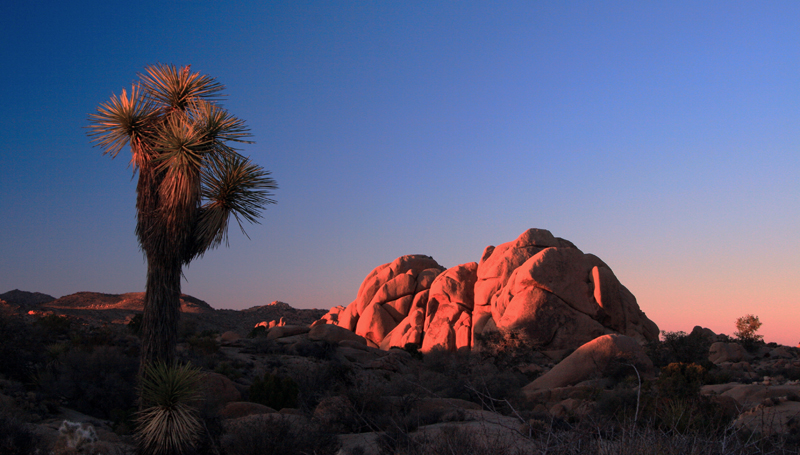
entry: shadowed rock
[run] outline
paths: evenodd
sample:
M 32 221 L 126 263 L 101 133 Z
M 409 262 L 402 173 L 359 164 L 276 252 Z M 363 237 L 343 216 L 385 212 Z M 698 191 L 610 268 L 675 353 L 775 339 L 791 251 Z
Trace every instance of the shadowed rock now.
M 523 393 L 530 395 L 540 390 L 557 388 L 574 385 L 586 380 L 600 378 L 605 370 L 612 361 L 616 360 L 626 364 L 637 365 L 640 374 L 652 369 L 653 365 L 638 342 L 632 338 L 622 335 L 613 334 L 599 337 L 581 346 L 573 353 L 560 362 L 552 369 L 523 388 Z

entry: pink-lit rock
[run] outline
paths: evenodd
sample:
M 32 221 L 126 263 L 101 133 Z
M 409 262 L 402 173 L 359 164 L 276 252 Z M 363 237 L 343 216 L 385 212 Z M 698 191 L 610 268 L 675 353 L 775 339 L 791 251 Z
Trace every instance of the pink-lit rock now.
M 423 352 L 438 348 L 453 350 L 475 346 L 475 336 L 494 331 L 512 331 L 521 333 L 543 349 L 573 349 L 602 335 L 617 333 L 629 336 L 641 343 L 658 338 L 658 328 L 640 309 L 633 294 L 621 284 L 609 266 L 596 256 L 584 253 L 568 241 L 554 236 L 547 230 L 529 229 L 513 241 L 485 248 L 478 263 L 463 264 L 445 270 L 430 257 L 421 255 L 404 256 L 374 269 L 362 282 L 355 300 L 345 308 L 334 308 L 323 319 L 361 335 L 371 343 L 384 349 L 409 343 L 419 344 Z

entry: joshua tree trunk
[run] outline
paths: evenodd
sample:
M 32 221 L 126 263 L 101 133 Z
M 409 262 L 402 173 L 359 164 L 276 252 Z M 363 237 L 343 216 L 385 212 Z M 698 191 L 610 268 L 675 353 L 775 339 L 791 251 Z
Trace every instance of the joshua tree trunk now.
M 165 199 L 159 191 L 164 179 L 163 173 L 156 172 L 153 161 L 148 161 L 142 165 L 137 190 L 137 209 L 138 213 L 137 234 L 147 259 L 147 274 L 142 327 L 142 338 L 140 362 L 140 374 L 145 367 L 156 362 L 172 363 L 175 358 L 175 348 L 177 340 L 177 329 L 180 316 L 180 301 L 183 258 L 187 235 L 181 223 L 191 215 L 182 214 L 180 210 L 165 210 L 164 206 Z
M 250 135 L 245 124 L 214 102 L 224 87 L 212 78 L 197 73 L 191 74 L 189 65 L 179 69 L 169 65 L 150 65 L 131 88 L 130 97 L 124 89 L 120 96 L 113 95 L 110 101 L 99 106 L 96 114 L 90 114 L 92 140 L 114 158 L 126 145 L 130 147 L 134 172 L 138 171 L 136 235 L 145 254 L 148 266 L 143 318 L 140 372 L 157 362 L 173 363 L 180 313 L 180 289 L 183 266 L 227 240 L 229 215 L 233 216 L 241 228 L 241 220 L 256 222 L 264 205 L 276 202 L 268 198 L 269 190 L 278 188 L 269 173 L 239 154 L 229 143 L 246 143 Z
M 140 370 L 146 365 L 159 361 L 170 363 L 174 360 L 177 337 L 177 330 L 180 313 L 181 262 L 177 260 L 166 262 L 151 259 L 148 255 L 148 264 L 146 288 L 144 306 Z

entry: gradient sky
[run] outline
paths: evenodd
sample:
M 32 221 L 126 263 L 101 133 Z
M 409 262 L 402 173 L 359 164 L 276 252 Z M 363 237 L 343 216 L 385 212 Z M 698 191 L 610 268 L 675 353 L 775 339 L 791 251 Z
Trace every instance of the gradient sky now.
M 404 254 L 426 253 L 446 267 L 478 260 L 485 246 L 510 241 L 530 227 L 544 228 L 605 260 L 662 330 L 690 330 L 697 324 L 731 335 L 736 317 L 749 313 L 759 315 L 766 340 L 795 346 L 800 340 L 800 39 L 800 2 L 575 2 L 553 1 L 493 2 L 235 2 L 155 1 L 4 2 L 0 8 L 0 95 L 0 293 L 16 288 L 61 296 L 81 291 L 120 293 L 144 290 L 146 267 L 135 237 L 135 185 L 126 152 L 113 161 L 91 146 L 85 133 L 88 113 L 133 82 L 147 64 L 187 64 L 227 85 L 225 107 L 248 122 L 256 142 L 242 152 L 272 172 L 280 187 L 261 224 L 248 227 L 249 241 L 232 226 L 230 248 L 212 251 L 186 269 L 183 290 L 219 308 L 242 309 L 279 299 L 299 308 L 326 308 L 350 303 L 369 270 Z

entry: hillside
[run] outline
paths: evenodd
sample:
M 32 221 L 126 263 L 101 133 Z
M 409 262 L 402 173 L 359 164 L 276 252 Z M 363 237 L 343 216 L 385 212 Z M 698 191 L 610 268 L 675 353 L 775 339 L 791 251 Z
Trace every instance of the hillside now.
M 135 314 L 143 312 L 144 293 L 107 294 L 94 292 L 80 292 L 57 298 L 42 293 L 13 290 L 0 295 L 0 307 L 12 312 L 44 315 L 54 314 L 77 318 L 96 325 L 109 324 L 126 324 Z M 309 324 L 325 314 L 326 310 L 306 309 L 296 309 L 283 302 L 276 302 L 243 310 L 215 309 L 206 302 L 193 296 L 181 294 L 181 307 L 182 319 L 192 323 L 202 330 L 208 329 L 222 332 L 231 330 L 246 335 L 258 322 L 284 319 L 288 324 Z

